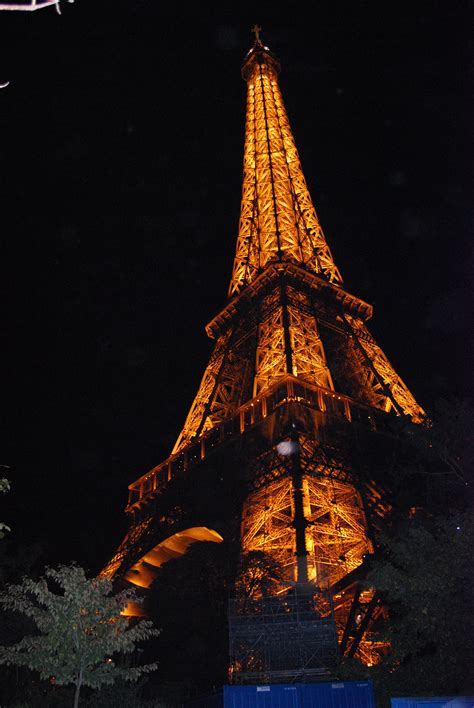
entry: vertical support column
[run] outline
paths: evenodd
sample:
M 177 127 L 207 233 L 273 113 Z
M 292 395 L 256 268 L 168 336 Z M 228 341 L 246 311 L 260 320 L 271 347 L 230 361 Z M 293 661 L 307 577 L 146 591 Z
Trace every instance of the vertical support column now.
M 308 523 L 304 511 L 304 501 L 303 478 L 300 461 L 300 446 L 298 437 L 292 435 L 289 440 L 282 441 L 277 447 L 278 452 L 283 455 L 289 457 L 292 485 L 292 489 L 294 509 L 294 514 L 292 525 L 295 531 L 295 551 L 297 567 L 297 584 L 305 584 L 309 582 L 308 569 L 308 552 L 306 544 L 306 530 Z
M 290 328 L 290 323 L 288 311 L 288 303 L 286 291 L 286 284 L 282 273 L 280 276 L 280 298 L 282 310 L 282 321 L 284 333 L 284 342 L 287 374 L 293 375 L 293 354 L 291 345 Z

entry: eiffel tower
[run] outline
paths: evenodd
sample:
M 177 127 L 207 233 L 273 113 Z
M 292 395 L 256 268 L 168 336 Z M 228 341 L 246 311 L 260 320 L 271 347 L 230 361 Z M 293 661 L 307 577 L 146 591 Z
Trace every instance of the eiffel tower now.
M 275 616 L 295 589 L 304 598 L 317 596 L 318 617 L 334 623 L 340 654 L 352 656 L 371 666 L 385 650 L 371 638 L 371 626 L 385 611 L 375 590 L 366 590 L 360 582 L 365 559 L 374 552 L 373 532 L 388 507 L 381 481 L 369 476 L 365 464 L 366 452 L 379 448 L 393 417 L 404 416 L 414 424 L 422 421 L 425 414 L 366 327 L 373 307 L 345 290 L 309 193 L 278 83 L 279 61 L 260 38 L 260 27 L 254 27 L 255 42 L 243 61 L 242 75 L 248 86 L 241 208 L 236 251 L 226 305 L 205 328 L 215 345 L 195 398 L 170 456 L 129 486 L 129 531 L 101 575 L 148 589 L 162 564 L 185 553 L 192 543 L 235 538 L 241 555 L 262 553 L 281 569 L 280 581 L 269 600 L 270 614 Z M 239 599 L 230 620 L 231 674 L 235 679 L 292 676 L 291 650 L 272 667 L 261 667 L 250 647 L 252 628 L 239 635 Z M 256 597 L 250 615 L 261 616 L 263 598 Z M 310 653 L 319 642 L 314 622 Z M 331 662 L 321 656 L 313 668 Z M 139 614 L 139 607 L 130 606 L 129 614 Z

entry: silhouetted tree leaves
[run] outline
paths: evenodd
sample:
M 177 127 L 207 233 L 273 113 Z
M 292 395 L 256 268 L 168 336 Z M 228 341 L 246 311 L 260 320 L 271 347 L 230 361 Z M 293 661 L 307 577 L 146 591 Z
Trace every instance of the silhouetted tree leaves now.
M 389 610 L 389 619 L 382 632 L 382 637 L 390 642 L 391 650 L 376 667 L 369 669 L 350 661 L 344 663 L 341 670 L 344 678 L 365 676 L 373 678 L 382 700 L 397 695 L 455 695 L 470 694 L 474 689 L 474 677 L 471 670 L 474 645 L 472 549 L 474 545 L 474 521 L 467 512 L 440 518 L 418 512 L 410 518 L 392 528 L 382 539 L 382 551 L 378 558 L 373 559 L 367 581 L 380 591 Z

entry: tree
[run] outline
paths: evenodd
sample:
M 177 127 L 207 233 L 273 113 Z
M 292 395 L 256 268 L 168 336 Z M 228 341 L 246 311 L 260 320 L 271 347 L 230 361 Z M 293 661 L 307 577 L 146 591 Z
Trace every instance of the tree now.
M 10 489 L 10 483 L 8 479 L 4 478 L 0 478 L 0 493 L 7 493 Z M 5 536 L 5 533 L 11 530 L 9 526 L 3 522 L 0 521 L 0 540 Z
M 237 573 L 236 586 L 237 595 L 241 597 L 255 598 L 259 598 L 263 596 L 275 594 L 284 580 L 284 573 L 278 562 L 269 554 L 262 551 L 251 551 L 241 555 Z
M 377 534 L 376 552 L 369 564 L 368 584 L 380 592 L 390 617 L 386 623 L 379 622 L 373 631 L 380 630 L 380 638 L 389 642 L 391 648 L 376 666 L 367 669 L 355 660 L 345 658 L 341 666 L 341 678 L 372 678 L 376 686 L 378 703 L 396 695 L 443 695 L 474 691 L 474 679 L 471 668 L 474 631 L 472 586 L 473 580 L 472 548 L 474 544 L 474 523 L 471 517 L 474 461 L 474 440 L 471 432 L 474 412 L 470 399 L 451 399 L 437 400 L 426 424 L 415 426 L 402 416 L 390 419 L 394 446 L 383 467 L 392 507 Z
M 152 617 L 159 618 L 162 633 L 153 648 L 160 657 L 160 679 L 153 696 L 173 705 L 182 703 L 194 696 L 203 693 L 226 682 L 228 662 L 227 600 L 235 573 L 235 562 L 231 542 L 225 540 L 221 543 L 203 541 L 192 544 L 184 555 L 170 560 L 159 568 L 156 579 L 151 588 L 147 598 L 147 609 Z M 158 682 L 157 677 L 152 677 L 150 684 Z
M 398 509 L 415 505 L 430 509 L 435 514 L 444 514 L 465 509 L 473 503 L 474 438 L 472 434 L 472 426 L 474 419 L 474 408 L 470 399 L 449 398 L 437 400 L 430 412 L 429 419 L 422 425 L 413 425 L 406 416 L 393 417 L 390 421 L 391 431 L 395 446 L 389 462 L 385 461 L 384 472 L 387 478 L 387 483 L 391 490 L 392 500 Z
M 87 579 L 84 570 L 74 564 L 67 566 L 61 565 L 57 569 L 46 568 L 44 575 L 37 581 L 25 577 L 20 584 L 7 586 L 6 591 L 0 593 L 0 604 L 6 609 L 15 611 L 30 618 L 37 629 L 37 634 L 25 637 L 13 646 L 0 646 L 0 664 L 23 666 L 39 673 L 42 679 L 52 679 L 59 685 L 75 684 L 74 708 L 78 706 L 81 687 L 99 688 L 103 685 L 112 684 L 118 678 L 135 681 L 141 674 L 156 670 L 156 663 L 135 667 L 126 667 L 117 662 L 117 655 L 135 652 L 137 643 L 159 634 L 150 621 L 144 620 L 132 624 L 120 613 L 130 600 L 137 600 L 133 590 L 126 590 L 112 595 L 112 582 L 101 578 Z
M 379 590 L 389 611 L 389 618 L 381 632 L 381 637 L 390 643 L 391 649 L 379 664 L 368 670 L 348 660 L 342 668 L 343 678 L 361 677 L 363 673 L 374 681 L 380 702 L 393 695 L 467 695 L 474 690 L 474 677 L 471 671 L 474 633 L 472 548 L 474 543 L 474 522 L 469 513 L 461 513 L 440 518 L 419 512 L 410 519 L 391 528 L 382 539 L 382 547 L 379 557 L 372 560 L 367 582 Z

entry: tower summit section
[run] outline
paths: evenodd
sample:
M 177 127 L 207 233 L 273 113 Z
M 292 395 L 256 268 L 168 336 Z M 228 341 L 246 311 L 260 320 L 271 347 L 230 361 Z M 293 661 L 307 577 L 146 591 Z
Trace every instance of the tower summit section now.
M 238 234 L 227 308 L 208 325 L 206 332 L 217 341 L 210 362 L 173 452 L 178 452 L 192 439 L 234 413 L 237 407 L 277 381 L 279 377 L 289 374 L 329 389 L 334 389 L 387 411 L 392 410 L 421 420 L 422 410 L 366 328 L 365 323 L 372 315 L 372 307 L 343 290 L 343 282 L 322 230 L 307 186 L 278 83 L 280 64 L 271 51 L 260 41 L 259 32 L 244 61 L 241 74 L 248 85 L 242 195 Z M 261 297 L 269 281 L 280 284 L 271 295 Z M 261 303 L 250 318 L 241 314 L 257 301 Z M 327 347 L 323 342 L 322 330 L 327 324 L 332 331 L 327 333 Z M 305 280 L 304 290 L 294 284 Z
M 242 199 L 237 246 L 229 292 L 231 298 L 257 278 L 267 264 L 274 262 L 293 262 L 314 273 L 322 275 L 329 282 L 341 285 L 342 279 L 333 259 L 317 217 L 306 183 L 278 83 L 279 62 L 258 37 L 246 57 L 242 69 L 242 75 L 248 85 Z

